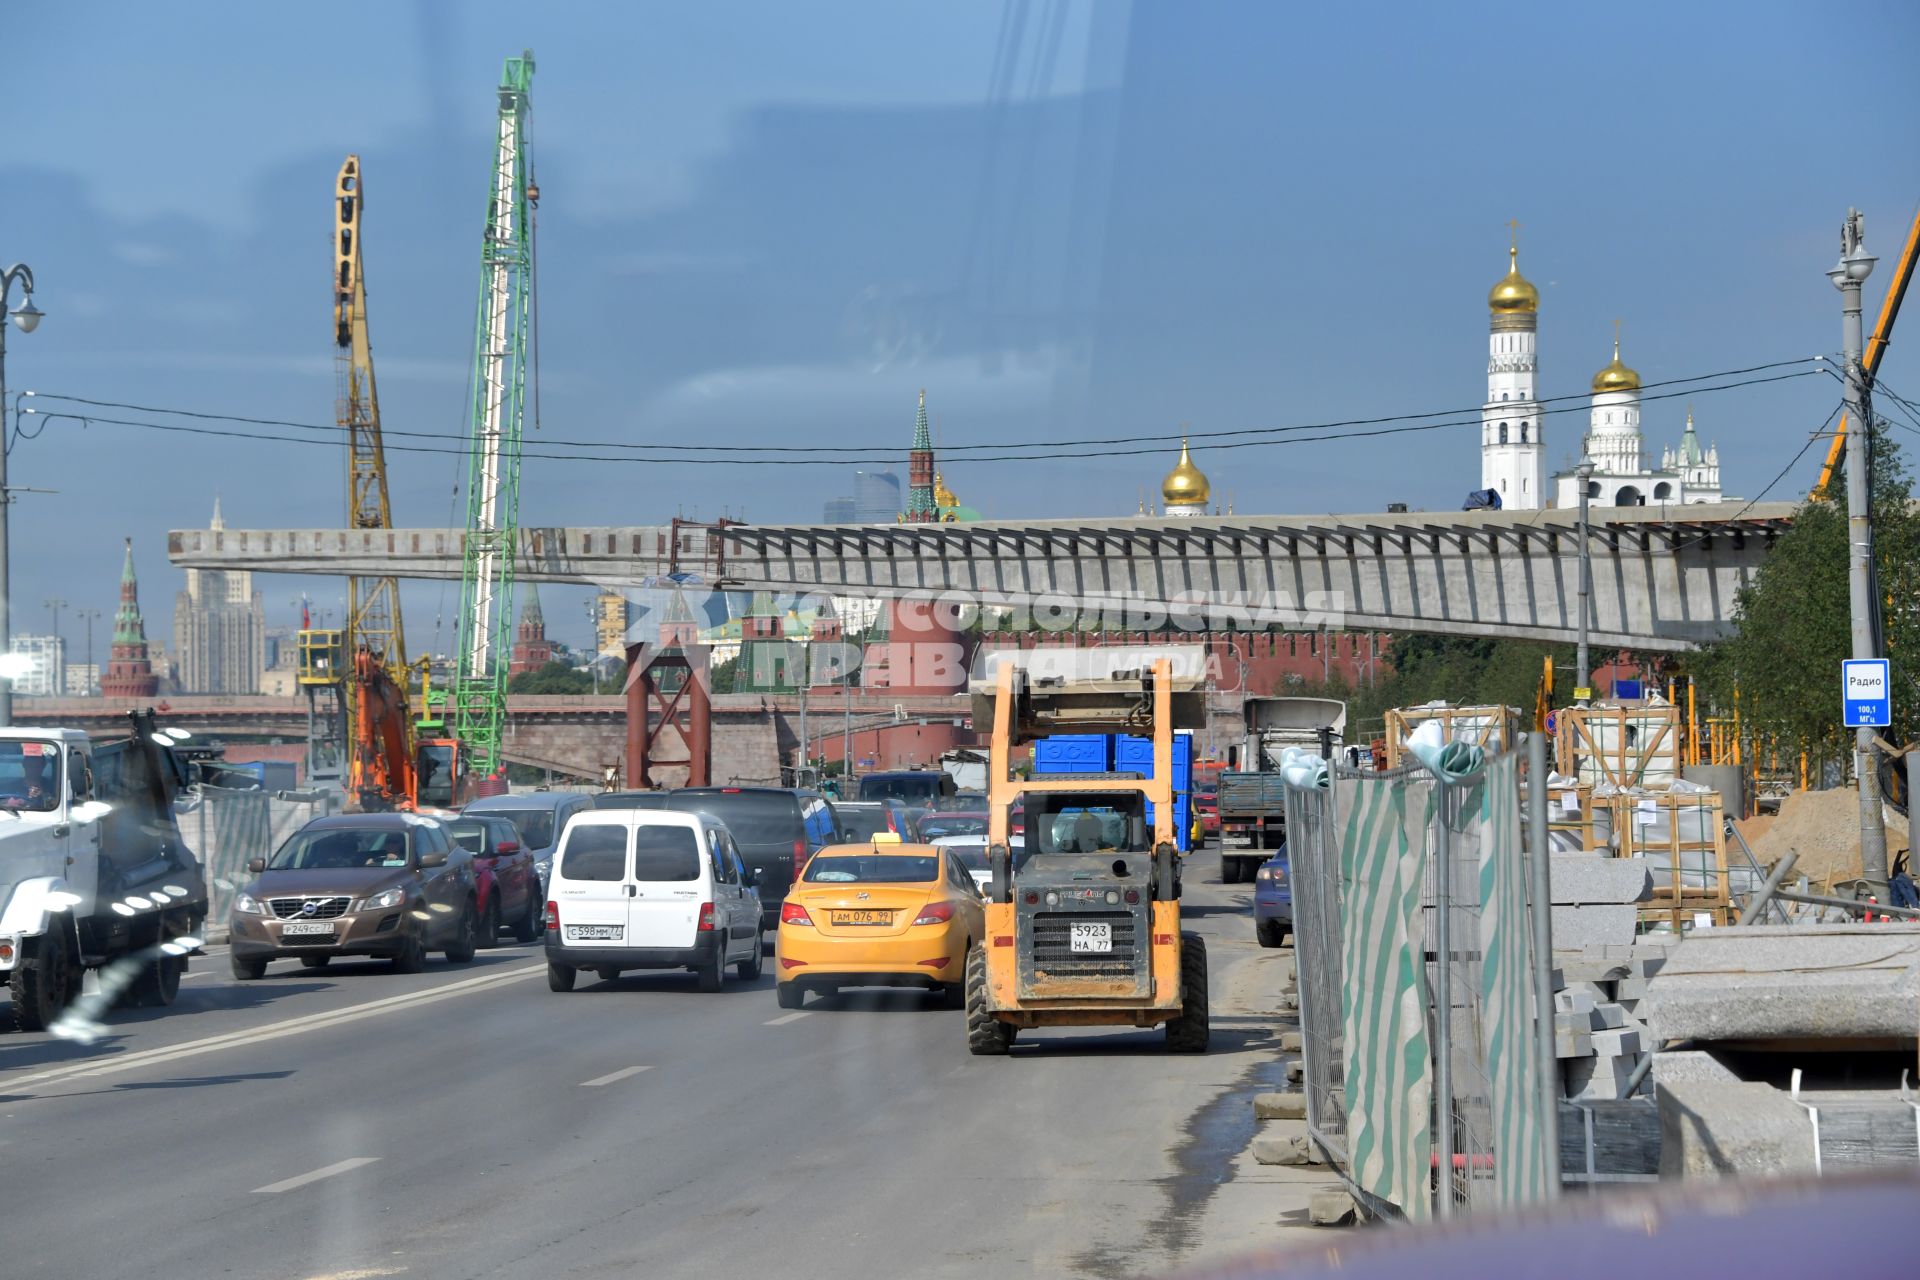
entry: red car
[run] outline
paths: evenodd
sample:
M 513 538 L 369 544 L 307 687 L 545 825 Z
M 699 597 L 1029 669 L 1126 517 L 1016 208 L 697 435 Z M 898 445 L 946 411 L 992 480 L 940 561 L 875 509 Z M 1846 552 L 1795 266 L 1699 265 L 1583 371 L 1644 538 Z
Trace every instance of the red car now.
M 523 846 L 518 830 L 509 819 L 481 814 L 471 814 L 445 819 L 451 835 L 459 846 L 471 853 L 476 880 L 476 906 L 479 913 L 478 941 L 483 948 L 497 944 L 502 927 L 510 930 L 517 942 L 532 942 L 543 928 L 544 916 L 539 877 L 532 853 Z
M 1217 784 L 1204 784 L 1192 794 L 1192 810 L 1199 815 L 1204 835 L 1217 837 L 1222 829 L 1218 806 Z

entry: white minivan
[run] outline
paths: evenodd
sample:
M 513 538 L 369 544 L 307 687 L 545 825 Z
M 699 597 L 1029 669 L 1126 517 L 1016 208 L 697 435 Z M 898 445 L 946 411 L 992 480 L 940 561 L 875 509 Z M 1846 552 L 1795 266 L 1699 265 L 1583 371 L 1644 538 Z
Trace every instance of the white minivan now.
M 762 969 L 761 906 L 751 873 L 745 869 L 725 825 L 701 813 L 612 808 L 580 812 L 568 820 L 550 874 L 545 942 L 551 991 L 569 992 L 583 968 L 609 980 L 628 970 L 686 968 L 697 974 L 703 991 L 719 991 L 729 963 L 745 981 L 759 978 Z

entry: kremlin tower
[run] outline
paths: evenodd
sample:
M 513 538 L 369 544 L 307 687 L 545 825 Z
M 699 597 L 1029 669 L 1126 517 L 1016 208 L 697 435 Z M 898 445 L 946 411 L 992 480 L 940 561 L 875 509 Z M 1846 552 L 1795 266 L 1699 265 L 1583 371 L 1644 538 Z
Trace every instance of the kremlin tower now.
M 923 388 L 919 394 L 919 403 L 909 462 L 909 488 L 906 509 L 901 519 L 903 523 L 931 523 L 939 520 L 935 496 L 934 458 L 931 434 L 926 408 L 926 396 Z
M 553 645 L 546 637 L 542 610 L 534 584 L 530 581 L 524 585 L 515 641 L 511 650 L 509 675 L 538 670 L 554 660 Z
M 158 690 L 158 681 L 153 672 L 140 608 L 131 542 L 128 537 L 120 589 L 120 604 L 115 616 L 115 624 L 108 668 L 99 681 L 101 694 L 107 698 L 137 699 L 154 697 Z

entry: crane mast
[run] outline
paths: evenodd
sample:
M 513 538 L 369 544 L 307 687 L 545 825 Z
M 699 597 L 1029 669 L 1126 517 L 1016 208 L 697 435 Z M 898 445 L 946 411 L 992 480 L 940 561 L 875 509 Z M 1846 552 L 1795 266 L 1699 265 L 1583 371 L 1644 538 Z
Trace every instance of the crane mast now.
M 527 128 L 534 61 L 530 50 L 505 62 L 499 92 L 497 146 L 491 178 L 478 307 L 463 585 L 458 654 L 453 683 L 454 736 L 471 769 L 487 775 L 500 768 L 516 545 L 531 257 L 531 206 L 536 198 Z
M 348 740 L 348 791 L 360 808 L 371 810 L 412 806 L 414 789 L 410 722 L 406 710 L 407 664 L 397 579 L 350 577 L 345 632 L 331 670 L 344 685 L 342 701 L 354 725 Z M 338 421 L 348 439 L 348 521 L 359 530 L 393 527 L 371 350 L 362 255 L 364 196 L 358 155 L 348 155 L 339 170 L 335 191 L 334 296 Z
M 360 529 L 392 528 L 392 522 L 369 332 L 361 245 L 364 202 L 358 155 L 348 155 L 337 177 L 334 286 L 337 389 L 337 420 L 349 442 L 348 519 L 350 527 Z M 362 646 L 370 650 L 404 687 L 406 664 L 403 625 L 396 578 L 349 578 L 346 647 L 349 658 Z

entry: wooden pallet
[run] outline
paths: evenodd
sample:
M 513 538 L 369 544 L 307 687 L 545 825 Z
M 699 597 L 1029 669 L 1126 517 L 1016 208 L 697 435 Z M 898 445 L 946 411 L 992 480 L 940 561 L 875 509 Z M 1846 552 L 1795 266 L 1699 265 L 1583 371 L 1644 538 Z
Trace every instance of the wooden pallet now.
M 1681 757 L 1677 707 L 1665 703 L 1653 705 L 1600 705 L 1559 709 L 1555 714 L 1556 772 L 1590 785 L 1609 785 L 1620 789 L 1663 788 L 1680 776 Z
M 1387 710 L 1385 716 L 1385 740 L 1388 769 L 1399 768 L 1406 760 L 1406 743 L 1413 732 L 1426 723 L 1439 721 L 1445 741 L 1458 741 L 1482 747 L 1490 756 L 1506 751 L 1517 741 L 1519 714 L 1517 708 L 1492 706 L 1453 706 L 1444 704 Z
M 1733 914 L 1729 893 L 1722 799 L 1714 792 L 1663 792 L 1655 793 L 1622 793 L 1606 798 L 1611 810 L 1617 857 L 1643 857 L 1670 874 L 1669 886 L 1654 885 L 1652 901 L 1642 905 L 1640 916 L 1643 925 L 1666 920 L 1679 933 L 1690 927 L 1696 913 L 1708 913 L 1716 926 L 1732 924 Z M 1705 883 L 1686 884 L 1688 875 Z

